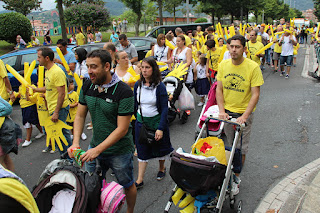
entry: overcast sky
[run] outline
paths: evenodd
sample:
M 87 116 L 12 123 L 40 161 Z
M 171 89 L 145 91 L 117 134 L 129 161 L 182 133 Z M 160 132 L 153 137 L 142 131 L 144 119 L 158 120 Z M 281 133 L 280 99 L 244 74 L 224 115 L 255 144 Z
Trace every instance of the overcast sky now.
M 56 6 L 55 0 L 42 0 L 41 6 L 43 10 L 50 10 L 55 8 Z M 1 0 L 0 2 L 0 11 L 4 10 L 3 6 L 4 4 Z

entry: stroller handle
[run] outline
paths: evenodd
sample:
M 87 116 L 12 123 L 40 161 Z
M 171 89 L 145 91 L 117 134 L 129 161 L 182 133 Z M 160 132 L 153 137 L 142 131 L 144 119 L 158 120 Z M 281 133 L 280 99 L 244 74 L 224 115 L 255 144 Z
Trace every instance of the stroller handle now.
M 210 116 L 208 117 L 207 117 L 205 121 L 206 123 L 210 121 L 208 120 L 217 120 L 222 122 L 227 123 L 233 124 L 239 126 L 241 128 L 245 127 L 246 125 L 246 123 L 242 124 L 241 124 L 237 122 L 236 123 L 236 118 L 234 118 L 231 116 L 229 116 L 229 119 L 225 120 L 221 119 L 217 117 Z

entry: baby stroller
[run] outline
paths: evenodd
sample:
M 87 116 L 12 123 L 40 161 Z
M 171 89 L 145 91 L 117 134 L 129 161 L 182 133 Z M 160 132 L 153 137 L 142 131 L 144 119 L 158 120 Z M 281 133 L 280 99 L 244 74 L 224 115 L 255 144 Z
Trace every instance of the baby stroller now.
M 226 166 L 210 157 L 200 156 L 183 152 L 181 148 L 172 154 L 172 157 L 170 169 L 170 175 L 176 184 L 174 188 L 171 196 L 163 212 L 168 213 L 173 203 L 177 204 L 180 200 L 179 208 L 185 208 L 180 212 L 194 212 L 196 206 L 199 212 L 221 213 L 224 201 L 229 198 L 230 202 L 230 206 L 233 210 L 236 206 L 236 213 L 241 213 L 242 204 L 241 200 L 236 203 L 235 197 L 231 189 L 231 184 L 234 177 L 235 164 L 234 160 L 237 152 L 239 149 L 236 148 L 240 138 L 244 125 L 237 124 L 233 119 L 225 121 L 210 117 L 205 120 L 198 137 L 193 147 L 200 139 L 206 126 L 211 119 L 217 120 L 224 123 L 229 123 L 236 126 L 236 131 L 232 147 L 230 147 L 230 152 L 226 150 L 225 159 Z M 216 137 L 208 137 L 218 140 L 220 139 Z
M 180 110 L 175 107 L 175 103 L 178 99 L 183 87 L 183 82 L 177 78 L 172 76 L 167 76 L 169 77 L 164 78 L 163 83 L 165 84 L 167 92 L 169 96 L 172 95 L 172 99 L 168 101 L 168 120 L 169 124 L 173 122 L 178 114 L 179 119 L 182 124 L 186 123 L 188 119 L 188 115 L 185 111 L 181 112 L 180 111 Z
M 74 165 L 67 160 L 61 159 L 57 159 L 48 164 L 45 170 L 41 175 L 37 185 L 34 188 L 32 194 L 35 199 L 41 213 L 42 212 L 61 212 L 84 213 L 96 213 L 100 201 L 100 197 L 102 181 L 100 175 L 101 171 L 100 166 L 97 166 L 96 172 L 93 174 L 83 171 L 80 167 Z
M 214 115 L 214 117 L 218 117 L 218 113 L 219 111 L 216 100 L 216 92 L 217 82 L 213 83 L 208 94 L 208 96 L 203 107 L 196 125 L 195 138 L 197 138 L 204 123 L 207 117 L 211 116 L 209 115 Z M 210 119 L 208 125 L 207 123 L 208 136 L 213 136 L 220 137 L 223 131 L 223 126 L 220 121 L 212 119 Z

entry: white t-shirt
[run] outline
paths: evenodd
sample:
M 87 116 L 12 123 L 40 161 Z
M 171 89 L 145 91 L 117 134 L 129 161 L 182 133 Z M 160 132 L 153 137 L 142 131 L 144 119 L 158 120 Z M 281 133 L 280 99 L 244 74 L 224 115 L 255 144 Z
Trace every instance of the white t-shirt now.
M 96 42 L 97 41 L 101 42 L 102 38 L 102 36 L 101 32 L 99 32 L 95 33 Z
M 86 64 L 86 60 L 83 60 L 81 64 L 77 62 L 76 64 L 75 73 L 77 73 L 80 77 L 82 74 L 82 76 L 87 78 L 89 77 L 88 74 L 88 70 Z
M 290 41 L 290 35 L 288 36 L 284 36 L 282 47 L 281 57 L 282 56 L 286 56 L 293 55 L 293 52 L 294 50 L 292 41 Z M 293 40 L 296 41 L 296 40 L 295 36 L 292 36 Z
M 203 65 L 199 64 L 196 66 L 197 76 L 198 79 L 202 79 L 206 78 L 206 65 L 202 66 Z
M 144 85 L 142 85 L 141 94 L 140 99 L 141 97 L 141 101 L 139 98 L 140 88 L 140 86 L 138 86 L 137 91 L 137 97 L 136 97 L 138 102 L 140 101 L 140 105 L 138 111 L 141 116 L 141 109 L 142 111 L 142 116 L 145 117 L 153 117 L 159 114 L 156 105 L 156 91 L 157 87 L 148 87 Z
M 186 47 L 177 55 L 176 53 L 178 48 L 177 48 L 173 50 L 173 54 L 174 64 L 187 63 L 187 59 L 186 54 L 188 49 L 191 49 L 187 47 Z M 192 62 L 190 66 L 188 71 L 188 75 L 186 81 L 186 83 L 192 83 L 193 81 L 193 76 L 192 71 L 195 66 L 195 62 L 193 58 L 192 57 Z
M 154 49 L 154 55 L 157 59 L 157 61 L 167 61 L 168 48 L 167 46 L 163 46 L 161 47 L 157 44 L 155 44 Z

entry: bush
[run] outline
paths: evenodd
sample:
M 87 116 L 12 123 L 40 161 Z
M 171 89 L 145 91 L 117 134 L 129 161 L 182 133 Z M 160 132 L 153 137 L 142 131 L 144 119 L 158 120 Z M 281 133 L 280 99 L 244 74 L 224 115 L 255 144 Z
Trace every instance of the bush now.
M 199 18 L 195 20 L 195 23 L 206 23 L 209 21 L 205 18 Z
M 89 26 L 93 26 L 94 28 L 107 27 L 111 24 L 109 19 L 110 15 L 108 10 L 100 5 L 91 4 L 87 3 L 80 3 L 82 4 L 77 4 L 70 7 L 65 10 L 64 13 L 65 19 L 67 24 L 72 25 L 85 27 Z
M 10 13 L 6 13 L 0 14 L 0 40 L 4 40 L 10 43 L 16 43 L 16 37 L 17 35 L 21 35 L 23 39 L 27 42 L 31 41 L 32 30 L 32 26 L 28 18 L 20 13 L 12 12 Z

